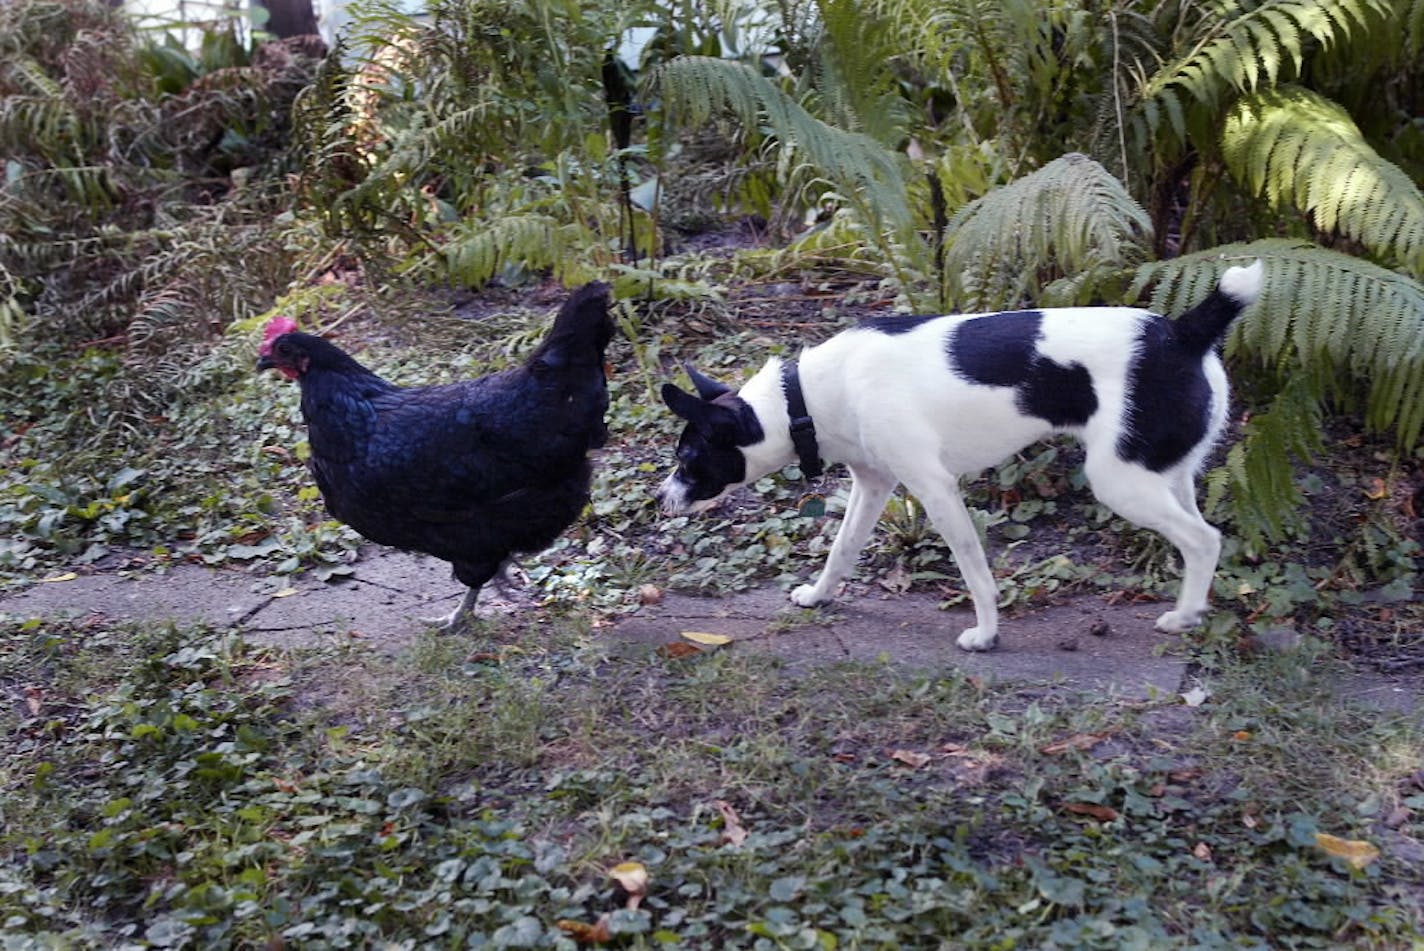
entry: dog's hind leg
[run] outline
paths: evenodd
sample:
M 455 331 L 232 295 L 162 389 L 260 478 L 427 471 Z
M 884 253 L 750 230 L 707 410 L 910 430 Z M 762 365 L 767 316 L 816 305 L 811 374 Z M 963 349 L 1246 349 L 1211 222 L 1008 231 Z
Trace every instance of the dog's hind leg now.
M 976 614 L 976 625 L 963 631 L 957 640 L 958 647 L 970 651 L 988 651 L 997 643 L 998 612 L 997 607 L 998 590 L 976 527 L 962 498 L 957 476 L 942 472 L 902 480 L 925 508 L 935 526 L 949 546 L 971 596 Z
M 1138 525 L 1159 532 L 1179 550 L 1183 560 L 1183 577 L 1175 607 L 1158 618 L 1155 626 L 1161 631 L 1175 633 L 1197 626 L 1208 611 L 1208 599 L 1221 548 L 1220 533 L 1201 516 L 1196 505 L 1191 470 L 1185 467 L 1166 474 L 1159 474 L 1113 457 L 1107 461 L 1089 456 L 1085 468 L 1097 498 L 1120 515 Z
M 864 467 L 851 466 L 852 484 L 845 514 L 824 567 L 813 584 L 803 584 L 792 591 L 791 600 L 798 605 L 808 607 L 830 600 L 841 582 L 855 567 L 859 554 L 867 542 L 896 483 L 894 478 Z

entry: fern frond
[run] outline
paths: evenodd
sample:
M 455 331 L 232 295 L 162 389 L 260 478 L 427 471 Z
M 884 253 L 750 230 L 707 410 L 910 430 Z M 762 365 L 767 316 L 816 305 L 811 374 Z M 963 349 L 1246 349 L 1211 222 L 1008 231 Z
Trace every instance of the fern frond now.
M 1229 350 L 1306 377 L 1321 397 L 1342 379 L 1355 381 L 1367 393 L 1367 423 L 1378 431 L 1394 431 L 1399 444 L 1408 450 L 1418 444 L 1424 423 L 1424 284 L 1405 275 L 1341 253 L 1289 239 L 1268 239 L 1141 265 L 1134 286 L 1138 291 L 1155 281 L 1150 305 L 1160 313 L 1180 314 L 1208 294 L 1226 266 L 1262 259 L 1266 270 L 1261 298 L 1236 325 L 1228 341 Z
M 1345 109 L 1313 92 L 1296 85 L 1258 92 L 1241 100 L 1226 118 L 1221 137 L 1223 155 L 1232 174 L 1255 194 L 1262 194 L 1276 208 L 1293 207 L 1311 216 L 1316 227 L 1324 232 L 1337 232 L 1357 241 L 1382 258 L 1398 260 L 1416 277 L 1424 276 L 1424 194 L 1410 176 L 1371 148 Z
M 576 249 L 585 248 L 594 240 L 583 227 L 563 223 L 547 215 L 525 214 L 459 225 L 443 247 L 445 275 L 449 280 L 471 286 L 482 286 L 508 265 L 519 265 L 536 270 L 551 268 L 558 279 L 576 278 L 578 254 Z
M 829 108 L 829 114 L 839 127 L 864 132 L 877 142 L 892 146 L 904 137 L 908 124 L 905 99 L 897 91 L 894 74 L 888 66 L 900 53 L 888 23 L 873 15 L 864 0 L 817 0 L 822 37 L 821 48 L 817 64 L 817 90 Z
M 1266 410 L 1253 414 L 1244 428 L 1242 438 L 1229 449 L 1224 464 L 1207 475 L 1205 505 L 1209 512 L 1224 499 L 1229 499 L 1232 520 L 1239 535 L 1253 552 L 1264 550 L 1267 539 L 1277 538 L 1301 527 L 1301 496 L 1293 477 L 1293 463 L 1310 459 L 1321 446 L 1321 402 L 1306 376 L 1296 374 L 1283 386 Z
M 1283 74 L 1287 60 L 1296 73 L 1303 63 L 1306 43 L 1311 40 L 1328 47 L 1347 40 L 1354 29 L 1368 27 L 1372 20 L 1391 15 L 1388 0 L 1269 0 L 1241 13 L 1235 4 L 1225 4 L 1223 13 L 1203 21 L 1199 37 L 1192 47 L 1152 75 L 1142 88 L 1141 100 L 1175 100 L 1178 89 L 1210 107 L 1218 104 L 1229 91 L 1243 93 L 1274 84 Z
M 1107 267 L 1118 269 L 1132 268 L 1146 256 L 1152 228 L 1148 214 L 1102 166 L 1086 156 L 1074 152 L 1055 160 L 1042 168 L 965 205 L 949 222 L 944 245 L 944 269 L 949 301 L 963 310 L 983 310 L 1013 306 L 1026 297 L 1036 297 L 1041 286 L 1057 276 L 1078 274 Z
M 908 234 L 912 227 L 912 216 L 906 197 L 907 187 L 898 156 L 864 134 L 846 131 L 822 122 L 766 78 L 744 64 L 707 57 L 683 55 L 661 66 L 646 79 L 645 101 L 661 98 L 668 123 L 689 127 L 699 126 L 718 114 L 731 113 L 750 126 L 765 121 L 786 149 L 799 150 L 822 174 L 844 192 L 859 194 L 868 210 L 877 220 L 871 224 Z

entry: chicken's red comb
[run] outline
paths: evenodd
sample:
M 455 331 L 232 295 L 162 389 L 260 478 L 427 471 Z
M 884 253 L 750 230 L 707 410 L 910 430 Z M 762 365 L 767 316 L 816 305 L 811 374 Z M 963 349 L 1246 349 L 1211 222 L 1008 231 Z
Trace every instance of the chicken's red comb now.
M 264 355 L 270 352 L 273 341 L 279 336 L 297 329 L 296 323 L 290 316 L 280 315 L 269 321 L 264 331 L 262 343 L 259 349 L 259 354 Z

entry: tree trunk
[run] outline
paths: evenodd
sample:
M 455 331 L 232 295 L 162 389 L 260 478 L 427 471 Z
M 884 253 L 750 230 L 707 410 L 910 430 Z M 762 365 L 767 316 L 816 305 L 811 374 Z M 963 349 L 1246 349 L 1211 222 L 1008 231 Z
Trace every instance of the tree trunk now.
M 254 0 L 254 5 L 264 7 L 269 12 L 269 18 L 263 29 L 282 39 L 298 36 L 317 34 L 318 28 L 312 0 Z

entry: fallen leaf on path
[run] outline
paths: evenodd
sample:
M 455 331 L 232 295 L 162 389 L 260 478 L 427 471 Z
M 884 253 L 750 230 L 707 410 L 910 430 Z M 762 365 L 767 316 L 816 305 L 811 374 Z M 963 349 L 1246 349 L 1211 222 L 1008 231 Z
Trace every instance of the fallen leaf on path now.
M 77 573 L 72 571 L 54 575 L 41 579 L 41 583 L 60 583 L 74 580 L 78 577 Z
M 271 594 L 273 598 L 282 598 L 289 597 L 298 593 L 298 589 L 291 587 L 285 587 Z
M 36 716 L 40 713 L 42 706 L 43 690 L 38 687 L 30 686 L 23 689 L 24 693 L 26 706 L 32 716 Z
M 556 926 L 571 937 L 574 941 L 580 944 L 598 944 L 610 942 L 613 937 L 609 927 L 610 915 L 605 913 L 594 923 L 589 923 L 571 920 L 556 920 Z
M 1199 842 L 1192 850 L 1193 856 L 1200 860 L 1208 862 L 1212 861 L 1213 856 L 1212 851 L 1208 843 L 1204 842 Z
M 673 659 L 677 659 L 702 653 L 702 649 L 692 644 L 681 642 L 670 642 L 659 647 L 657 652 L 662 656 Z
M 1203 685 L 1197 684 L 1180 695 L 1185 705 L 1189 707 L 1197 707 L 1202 705 L 1211 696 L 1210 691 L 1206 689 Z
M 1238 730 L 1233 733 L 1231 737 L 1233 740 L 1245 742 L 1251 740 L 1253 735 L 1250 731 L 1244 730 Z
M 1040 748 L 1039 753 L 1046 755 L 1053 755 L 1072 750 L 1085 750 L 1090 749 L 1098 743 L 1110 736 L 1115 731 L 1109 730 L 1096 733 L 1083 733 L 1075 734 L 1064 739 L 1051 742 Z
M 1362 869 L 1380 857 L 1380 852 L 1377 846 L 1367 841 L 1343 839 L 1327 833 L 1317 832 L 1315 838 L 1317 845 L 1328 854 L 1341 859 L 1355 869 Z
M 1070 813 L 1087 816 L 1105 822 L 1113 821 L 1118 817 L 1119 813 L 1111 807 L 1102 804 L 1082 802 L 1069 802 L 1064 804 L 1064 809 Z
M 1371 488 L 1365 492 L 1366 497 L 1372 500 L 1380 500 L 1389 496 L 1389 489 L 1385 479 L 1378 477 L 1371 479 Z
M 971 756 L 972 754 L 968 747 L 961 744 L 951 743 L 944 743 L 938 748 L 940 752 L 950 756 Z
M 749 834 L 735 810 L 729 803 L 723 800 L 715 800 L 714 805 L 722 816 L 724 824 L 722 835 L 722 843 L 734 846 L 739 846 L 745 841 Z
M 929 763 L 931 759 L 930 755 L 920 752 L 902 749 L 896 749 L 890 753 L 890 759 L 916 769 L 921 768 Z
M 683 631 L 680 636 L 699 645 L 716 647 L 731 643 L 733 639 L 729 636 L 713 633 L 693 631 Z
M 640 604 L 647 605 L 657 604 L 662 600 L 663 596 L 662 590 L 655 585 L 648 583 L 640 586 L 638 590 L 638 600 Z
M 911 578 L 909 573 L 902 564 L 897 563 L 877 581 L 880 586 L 893 593 L 903 593 L 911 587 Z

